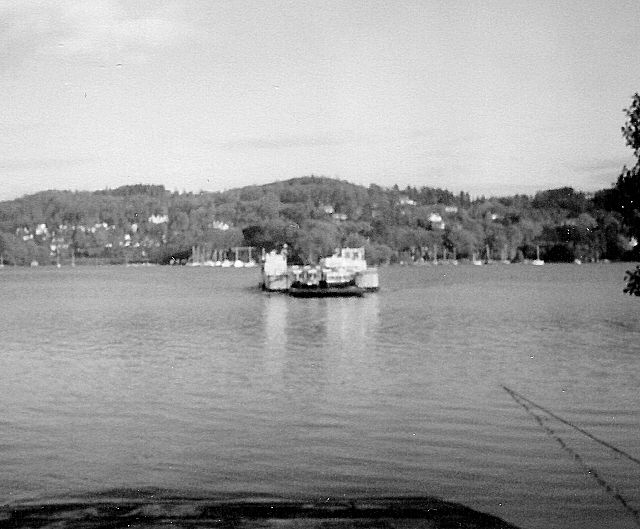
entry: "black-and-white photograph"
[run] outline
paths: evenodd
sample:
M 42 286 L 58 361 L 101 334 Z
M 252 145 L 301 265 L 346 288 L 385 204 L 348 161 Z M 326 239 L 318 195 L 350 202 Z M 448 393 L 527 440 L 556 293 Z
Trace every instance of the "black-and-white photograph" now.
M 11 529 L 327 528 L 632 529 L 640 526 L 640 4 L 637 0 L 45 0 L 0 0 L 0 521 L 0 527 Z

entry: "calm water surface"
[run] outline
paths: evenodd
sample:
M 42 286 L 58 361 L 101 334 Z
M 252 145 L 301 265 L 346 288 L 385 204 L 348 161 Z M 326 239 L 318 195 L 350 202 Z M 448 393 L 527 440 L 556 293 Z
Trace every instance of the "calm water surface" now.
M 497 515 L 524 528 L 563 528 L 638 527 L 632 511 L 640 509 L 640 468 L 548 415 L 537 420 L 503 390 L 502 384 L 640 459 L 640 299 L 622 295 L 624 265 L 593 265 L 388 268 L 381 271 L 382 292 L 359 299 L 296 299 L 259 292 L 257 269 L 127 268 L 0 269 L 0 503 L 68 496 L 112 489 L 155 487 L 183 492 L 332 497 L 367 495 L 433 495 Z M 627 509 L 593 477 L 593 471 L 627 502 Z

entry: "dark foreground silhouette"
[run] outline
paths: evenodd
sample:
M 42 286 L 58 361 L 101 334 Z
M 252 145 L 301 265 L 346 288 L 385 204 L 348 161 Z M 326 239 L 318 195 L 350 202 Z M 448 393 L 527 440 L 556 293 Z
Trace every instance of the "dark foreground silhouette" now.
M 100 497 L 33 503 L 21 503 L 0 507 L 0 526 L 7 529 L 20 528 L 82 529 L 105 528 L 173 529 L 188 528 L 313 528 L 333 529 L 374 527 L 379 528 L 490 529 L 518 529 L 496 517 L 475 511 L 462 505 L 427 497 L 397 498 L 363 498 L 352 500 L 303 501 L 277 498 L 235 499 L 159 498 L 153 495 L 126 498 Z

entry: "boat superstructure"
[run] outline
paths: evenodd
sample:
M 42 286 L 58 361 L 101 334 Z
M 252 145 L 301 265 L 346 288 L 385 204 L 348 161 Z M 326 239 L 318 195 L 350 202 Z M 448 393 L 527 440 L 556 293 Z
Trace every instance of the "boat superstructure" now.
M 262 281 L 261 285 L 264 290 L 276 292 L 285 292 L 289 289 L 290 283 L 290 273 L 287 264 L 287 256 L 286 251 L 278 253 L 274 250 L 263 255 L 262 272 Z
M 343 248 L 332 256 L 322 259 L 320 263 L 326 281 L 328 285 L 338 284 L 353 280 L 355 285 L 367 291 L 376 291 L 379 287 L 379 281 L 377 268 L 369 268 L 365 258 L 365 251 L 363 247 L 360 248 Z

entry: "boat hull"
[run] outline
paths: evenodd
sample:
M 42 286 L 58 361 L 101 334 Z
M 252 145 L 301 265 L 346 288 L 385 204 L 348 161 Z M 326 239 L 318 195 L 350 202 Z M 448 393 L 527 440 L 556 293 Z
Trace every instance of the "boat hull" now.
M 291 286 L 287 292 L 291 296 L 301 298 L 312 298 L 335 297 L 362 297 L 365 291 L 363 288 L 353 285 L 341 287 L 335 286 L 336 287 L 328 286 L 324 287 L 318 286 Z
M 270 276 L 263 275 L 263 281 L 262 286 L 263 290 L 271 292 L 284 292 L 288 291 L 290 283 L 289 278 L 287 274 L 282 275 Z

